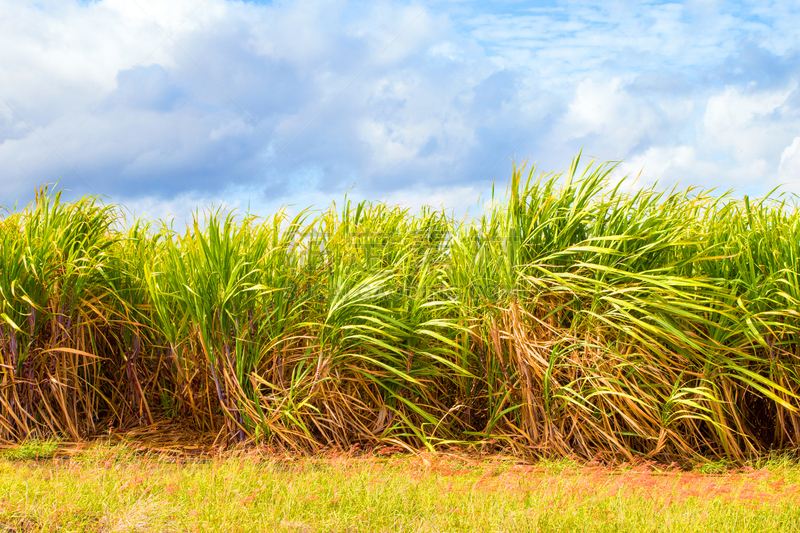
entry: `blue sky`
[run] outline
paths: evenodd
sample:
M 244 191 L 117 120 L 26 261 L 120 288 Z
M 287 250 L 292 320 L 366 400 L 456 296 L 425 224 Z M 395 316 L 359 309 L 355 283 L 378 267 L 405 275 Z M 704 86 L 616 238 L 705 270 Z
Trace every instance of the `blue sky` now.
M 656 2 L 511 1 L 351 2 L 342 1 L 250 2 L 215 0 L 152 0 L 42 1 L 0 0 L 0 205 L 26 204 L 39 184 L 57 181 L 73 195 L 98 194 L 152 216 L 187 216 L 194 207 L 222 204 L 268 214 L 285 204 L 324 206 L 347 195 L 415 206 L 428 203 L 462 211 L 491 189 L 492 180 L 505 187 L 512 160 L 537 162 L 540 170 L 562 170 L 579 151 L 602 160 L 622 161 L 616 176 L 641 174 L 639 185 L 656 183 L 738 190 L 738 194 L 763 194 L 780 184 L 786 192 L 800 192 L 800 7 L 790 2 L 732 2 L 697 0 L 680 3 Z

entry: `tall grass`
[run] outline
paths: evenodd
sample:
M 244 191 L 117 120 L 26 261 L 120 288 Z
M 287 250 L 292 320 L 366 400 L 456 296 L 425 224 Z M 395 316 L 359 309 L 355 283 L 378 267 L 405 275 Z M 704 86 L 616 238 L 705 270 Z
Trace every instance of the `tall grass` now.
M 691 189 L 625 191 L 610 180 L 612 165 L 582 165 L 578 157 L 564 174 L 542 174 L 515 167 L 505 196 L 496 195 L 480 217 L 458 221 L 443 212 L 424 208 L 418 213 L 378 203 L 351 203 L 289 217 L 284 211 L 266 219 L 206 211 L 181 233 L 161 221 L 124 223 L 120 209 L 89 197 L 69 204 L 44 187 L 33 204 L 0 220 L 0 440 L 12 441 L 56 435 L 76 439 L 165 420 L 232 442 L 261 441 L 289 449 L 347 448 L 384 443 L 415 450 L 468 442 L 485 449 L 504 448 L 518 454 L 683 461 L 703 456 L 739 461 L 771 451 L 795 449 L 800 444 L 799 305 L 800 216 L 794 199 L 776 194 L 756 201 Z

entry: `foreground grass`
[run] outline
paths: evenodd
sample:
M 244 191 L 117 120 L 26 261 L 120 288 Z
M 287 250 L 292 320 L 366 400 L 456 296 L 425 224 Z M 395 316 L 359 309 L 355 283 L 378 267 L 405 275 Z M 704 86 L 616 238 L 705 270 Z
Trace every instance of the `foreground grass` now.
M 716 473 L 662 471 L 652 468 L 609 468 L 563 462 L 523 465 L 501 459 L 478 460 L 462 456 L 435 455 L 370 457 L 334 456 L 312 458 L 263 456 L 254 454 L 190 461 L 133 452 L 122 446 L 95 446 L 83 452 L 56 459 L 0 459 L 0 531 L 468 531 L 800 531 L 800 469 L 795 465 L 768 464 L 762 467 Z

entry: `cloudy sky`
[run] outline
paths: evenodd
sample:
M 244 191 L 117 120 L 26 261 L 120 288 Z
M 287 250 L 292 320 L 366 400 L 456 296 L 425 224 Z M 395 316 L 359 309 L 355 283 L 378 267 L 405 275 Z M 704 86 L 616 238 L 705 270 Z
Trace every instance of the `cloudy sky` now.
M 800 194 L 800 4 L 793 2 L 692 0 L 680 3 L 627 0 L 602 2 L 493 0 L 244 2 L 224 0 L 0 0 L 0 206 L 27 203 L 38 185 L 58 181 L 72 195 L 97 194 L 151 216 L 185 215 L 196 207 L 222 204 L 268 214 L 284 204 L 325 206 L 345 195 L 417 206 L 426 203 L 462 210 L 490 192 L 493 179 L 504 188 L 514 159 L 536 161 L 541 170 L 562 170 L 579 151 L 601 160 L 623 161 L 618 175 L 642 173 L 639 182 L 736 189 L 738 194 L 763 194 L 776 186 Z

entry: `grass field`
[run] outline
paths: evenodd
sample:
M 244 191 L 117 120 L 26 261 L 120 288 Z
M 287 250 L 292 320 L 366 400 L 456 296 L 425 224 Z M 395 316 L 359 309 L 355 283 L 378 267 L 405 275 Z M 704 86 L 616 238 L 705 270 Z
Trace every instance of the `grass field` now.
M 509 457 L 480 458 L 457 454 L 385 455 L 324 454 L 313 457 L 261 454 L 257 450 L 203 458 L 137 452 L 130 446 L 99 444 L 50 459 L 34 459 L 36 453 L 50 453 L 41 447 L 7 451 L 0 461 L 0 527 L 4 531 L 28 532 L 73 531 L 209 531 L 474 532 L 604 531 L 657 532 L 755 532 L 800 530 L 800 469 L 794 463 L 773 461 L 733 470 L 718 464 L 704 464 L 689 472 L 654 466 L 595 466 L 563 460 L 524 465 Z
M 611 181 L 612 165 L 583 164 L 577 158 L 565 173 L 542 175 L 516 167 L 504 194 L 494 194 L 478 217 L 462 220 L 429 208 L 416 213 L 379 203 L 349 202 L 290 217 L 283 212 L 264 219 L 207 210 L 184 230 L 164 221 L 124 220 L 122 208 L 89 197 L 67 204 L 57 194 L 42 188 L 31 206 L 0 218 L 0 443 L 54 437 L 75 442 L 114 431 L 137 431 L 167 423 L 217 443 L 265 445 L 293 452 L 393 446 L 416 452 L 459 447 L 520 457 L 577 457 L 587 460 L 691 464 L 705 458 L 743 464 L 751 458 L 796 451 L 800 443 L 800 216 L 795 198 L 777 192 L 762 200 L 698 190 L 628 189 Z

